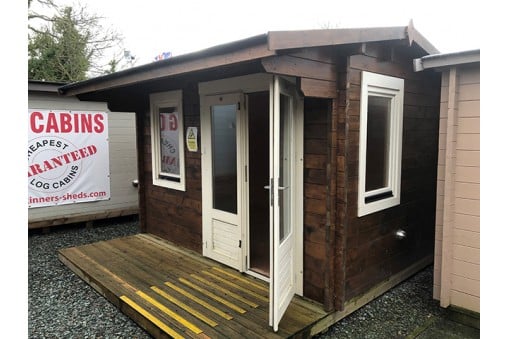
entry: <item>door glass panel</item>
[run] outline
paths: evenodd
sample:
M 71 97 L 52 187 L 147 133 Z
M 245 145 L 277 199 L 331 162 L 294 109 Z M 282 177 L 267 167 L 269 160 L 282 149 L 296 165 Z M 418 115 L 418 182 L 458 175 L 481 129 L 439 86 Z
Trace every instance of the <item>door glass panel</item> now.
M 213 208 L 224 211 L 237 214 L 237 151 L 236 128 L 236 119 L 237 105 L 220 105 L 212 106 L 211 115 L 212 162 L 213 200 Z
M 366 192 L 381 188 L 388 187 L 389 146 L 391 99 L 386 97 L 376 96 L 368 96 L 367 138 L 366 159 L 366 179 L 365 190 Z
M 290 137 L 289 133 L 290 127 L 289 125 L 290 121 L 289 112 L 290 114 L 290 102 L 288 96 L 281 94 L 280 97 L 280 137 L 279 166 L 279 216 L 280 220 L 279 227 L 280 243 L 284 240 L 290 232 L 291 219 L 290 218 L 290 205 L 291 189 L 290 185 L 291 181 L 290 172 L 291 168 L 289 160 L 290 158 Z

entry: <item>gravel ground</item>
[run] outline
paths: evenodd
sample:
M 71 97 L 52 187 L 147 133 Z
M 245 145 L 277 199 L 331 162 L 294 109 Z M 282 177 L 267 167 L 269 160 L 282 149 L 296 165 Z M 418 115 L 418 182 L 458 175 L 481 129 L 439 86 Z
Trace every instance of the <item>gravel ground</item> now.
M 96 222 L 93 228 L 86 228 L 81 225 L 71 225 L 52 228 L 50 232 L 45 234 L 40 231 L 29 231 L 28 248 L 28 338 L 152 338 L 147 333 L 72 272 L 58 260 L 56 252 L 60 249 L 138 233 L 138 221 L 133 217 L 106 221 Z M 332 338 L 403 338 L 434 318 L 444 317 L 445 312 L 432 297 L 432 267 L 427 268 L 339 322 L 326 332 L 314 337 L 319 339 Z
M 111 221 L 97 222 L 93 228 L 86 228 L 81 225 L 54 227 L 47 235 L 40 232 L 29 233 L 28 246 L 28 333 L 30 338 L 151 338 L 151 336 L 88 285 L 58 260 L 57 253 L 59 249 L 130 235 L 138 232 L 138 222 L 132 218 Z

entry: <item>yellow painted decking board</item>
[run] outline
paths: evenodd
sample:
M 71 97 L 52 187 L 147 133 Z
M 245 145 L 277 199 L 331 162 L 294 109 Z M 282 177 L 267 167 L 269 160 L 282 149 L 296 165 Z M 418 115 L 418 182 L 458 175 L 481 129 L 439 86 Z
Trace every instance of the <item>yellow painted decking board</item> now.
M 77 252 L 81 253 L 81 250 L 94 257 L 104 256 L 106 265 L 115 265 L 117 268 L 115 278 L 111 278 L 103 273 L 106 269 L 97 262 L 89 257 L 83 254 L 78 257 L 79 264 L 84 263 L 94 262 L 96 266 L 85 265 L 87 272 L 96 275 L 99 282 L 99 286 L 107 286 L 101 290 L 107 290 L 108 286 L 116 290 L 116 292 L 112 299 L 113 303 L 124 310 L 120 302 L 115 300 L 125 296 L 136 302 L 146 311 L 158 319 L 169 325 L 173 330 L 180 330 L 171 320 L 160 314 L 158 310 L 152 306 L 147 304 L 135 294 L 136 288 L 126 288 L 122 285 L 127 279 L 132 285 L 139 286 L 146 286 L 150 285 L 146 281 L 146 275 L 134 265 L 125 265 L 125 258 L 118 254 L 116 249 L 103 243 L 99 244 L 86 245 L 86 248 L 77 249 L 72 247 L 65 256 L 69 257 Z M 221 332 L 213 333 L 211 337 L 240 337 L 244 335 L 254 338 L 258 337 L 261 338 L 265 336 L 259 336 L 254 332 L 247 328 L 240 327 L 233 331 L 231 329 L 235 323 L 227 322 L 226 326 L 222 326 Z M 135 311 L 129 310 L 126 313 L 138 323 L 146 322 L 146 316 Z M 148 326 L 141 326 L 156 337 L 162 334 L 150 329 Z M 192 334 L 178 332 L 186 337 L 193 336 Z M 132 258 L 133 262 L 139 263 L 139 260 Z M 133 271 L 136 272 L 136 275 L 129 274 Z M 131 275 L 128 279 L 124 277 Z M 151 268 L 146 266 L 149 271 Z M 119 262 L 124 263 L 122 266 Z M 152 266 L 151 270 L 155 270 Z
M 274 333 L 268 325 L 268 286 L 266 282 L 244 275 L 218 263 L 189 252 L 148 234 L 137 235 L 60 250 L 59 255 L 61 261 L 146 330 L 155 337 L 214 338 L 283 338 L 310 332 L 309 327 L 327 315 L 320 306 L 295 297 L 282 320 L 278 332 Z M 228 302 L 245 310 L 243 314 L 227 306 Z M 183 281 L 190 281 L 195 287 L 188 285 Z M 227 300 L 225 304 L 216 300 Z
M 184 277 L 202 267 L 202 265 L 189 261 L 187 257 L 180 255 L 173 257 L 172 254 L 165 254 L 151 248 L 147 248 L 143 251 L 143 246 L 134 238 L 130 237 L 123 239 L 116 239 L 100 244 L 91 245 L 102 249 L 101 255 L 113 255 L 121 259 L 124 264 L 118 266 L 118 271 L 123 275 L 131 275 L 130 279 L 136 286 L 140 286 L 143 290 L 156 286 L 164 290 L 163 283 L 169 281 L 190 293 L 211 304 L 236 318 L 237 314 L 232 310 L 186 286 L 179 281 L 180 277 Z M 240 333 L 250 333 L 250 335 L 255 337 L 255 333 L 251 333 L 242 328 Z M 262 321 L 251 313 L 250 316 L 254 320 Z M 163 263 L 157 258 L 164 258 Z M 153 282 L 162 282 L 157 285 Z M 135 271 L 135 275 L 130 273 Z
M 165 250 L 143 246 L 144 243 L 140 242 L 134 236 L 120 240 L 116 239 L 100 245 L 105 249 L 105 255 L 109 252 L 119 251 L 118 255 L 122 256 L 132 264 L 137 270 L 137 275 L 144 276 L 146 280 L 155 275 L 161 280 L 166 279 L 183 288 L 187 288 L 190 293 L 198 294 L 211 303 L 234 316 L 239 313 L 230 307 L 226 307 L 215 299 L 203 295 L 191 287 L 182 281 L 188 281 L 200 288 L 205 289 L 216 296 L 242 308 L 249 311 L 249 318 L 253 321 L 259 323 L 268 323 L 268 304 L 262 306 L 257 309 L 244 304 L 227 294 L 192 279 L 191 275 L 201 275 L 201 270 L 207 266 L 190 260 L 188 256 L 180 255 L 175 256 L 162 253 L 160 252 Z M 148 284 L 149 282 L 139 281 L 140 284 Z M 130 270 L 129 266 L 124 265 L 124 269 Z M 164 258 L 163 262 L 157 258 Z M 153 271 L 155 267 L 156 272 Z

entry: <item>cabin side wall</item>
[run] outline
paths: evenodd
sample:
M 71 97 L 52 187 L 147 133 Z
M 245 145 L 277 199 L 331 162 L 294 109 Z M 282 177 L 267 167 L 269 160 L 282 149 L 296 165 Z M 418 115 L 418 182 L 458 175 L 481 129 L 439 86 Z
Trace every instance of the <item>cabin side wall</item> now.
M 368 44 L 363 46 L 361 52 L 344 57 L 345 71 L 339 78 L 339 98 L 338 141 L 339 145 L 337 191 L 337 209 L 339 224 L 336 241 L 339 254 L 343 253 L 344 257 L 337 261 L 336 300 L 336 309 L 343 309 L 346 304 L 367 293 L 381 283 L 391 279 L 418 262 L 431 262 L 433 252 L 436 191 L 436 174 L 438 143 L 439 111 L 439 75 L 414 73 L 412 69 L 412 60 L 414 56 L 402 47 L 377 44 Z M 401 201 L 399 205 L 357 218 L 360 122 L 361 73 L 363 70 L 404 79 L 404 103 L 401 190 Z M 395 232 L 401 228 L 408 235 L 403 239 L 397 239 Z
M 328 254 L 332 251 L 330 240 L 334 222 L 330 216 L 330 198 L 329 194 L 332 187 L 330 183 L 334 172 L 331 168 L 333 165 L 331 156 L 334 150 L 329 142 L 330 136 L 330 122 L 332 110 L 332 100 L 313 98 L 305 98 L 304 129 L 304 295 L 309 298 L 320 302 L 326 305 L 331 299 L 333 286 L 328 282 L 333 274 L 329 267 L 333 262 L 333 255 Z
M 76 222 L 82 222 L 119 216 L 138 214 L 138 189 L 131 184 L 137 177 L 136 158 L 135 117 L 134 113 L 126 112 L 110 112 L 105 103 L 81 101 L 74 97 L 63 97 L 50 93 L 29 93 L 28 100 L 28 108 L 60 109 L 65 110 L 86 110 L 107 112 L 108 120 L 110 178 L 111 199 L 100 201 L 34 208 L 28 208 L 28 228 L 34 228 L 45 227 Z
M 441 92 L 441 108 L 436 214 L 435 258 L 434 273 L 434 298 L 440 301 L 442 307 L 452 305 L 480 313 L 480 72 L 479 65 L 473 66 L 453 67 L 443 72 Z
M 159 236 L 174 243 L 200 253 L 202 248 L 202 219 L 201 166 L 201 152 L 189 152 L 185 146 L 185 175 L 186 187 L 185 192 L 153 185 L 152 180 L 152 156 L 149 101 L 147 99 L 147 106 L 138 121 L 143 132 L 138 143 L 142 146 L 143 154 L 142 174 L 139 178 L 143 180 L 143 201 L 141 218 L 143 231 Z M 200 128 L 199 94 L 196 82 L 183 86 L 183 107 L 184 131 L 189 126 Z

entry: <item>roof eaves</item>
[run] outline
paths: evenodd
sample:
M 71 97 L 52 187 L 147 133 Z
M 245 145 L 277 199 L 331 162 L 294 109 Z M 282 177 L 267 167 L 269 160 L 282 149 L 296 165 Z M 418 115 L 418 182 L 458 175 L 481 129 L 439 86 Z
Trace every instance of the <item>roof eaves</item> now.
M 55 82 L 51 81 L 33 80 L 28 80 L 28 91 L 37 92 L 41 92 L 58 93 L 58 88 L 66 84 L 66 82 Z
M 436 54 L 429 55 L 413 60 L 413 64 L 415 72 L 426 70 L 424 69 L 439 68 L 448 67 L 453 66 L 480 62 L 480 52 L 479 48 L 474 50 L 470 50 L 450 53 Z
M 272 31 L 268 33 L 268 48 L 271 50 L 278 50 L 299 48 L 337 45 L 386 40 L 401 40 L 407 38 L 406 29 L 405 25 L 397 27 L 354 28 L 340 29 L 320 29 L 310 30 L 288 31 Z
M 421 33 L 416 30 L 411 19 L 407 26 L 378 27 L 366 28 L 328 29 L 302 30 L 296 31 L 272 31 L 268 33 L 268 48 L 271 50 L 277 50 L 301 48 L 337 45 L 371 42 L 394 40 L 407 40 L 410 46 L 414 43 L 418 44 L 425 51 L 430 54 L 439 53 L 438 49 L 433 46 Z
M 206 49 L 173 57 L 155 62 L 149 63 L 123 70 L 117 72 L 88 79 L 83 81 L 71 83 L 63 86 L 58 89 L 60 94 L 67 94 L 70 90 L 75 94 L 87 92 L 92 90 L 102 83 L 110 82 L 116 79 L 120 79 L 129 77 L 133 75 L 148 74 L 152 74 L 159 69 L 165 68 L 206 57 L 227 53 L 265 43 L 267 39 L 267 34 L 261 34 L 252 37 L 211 47 Z

